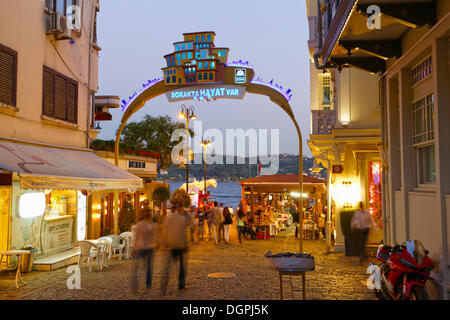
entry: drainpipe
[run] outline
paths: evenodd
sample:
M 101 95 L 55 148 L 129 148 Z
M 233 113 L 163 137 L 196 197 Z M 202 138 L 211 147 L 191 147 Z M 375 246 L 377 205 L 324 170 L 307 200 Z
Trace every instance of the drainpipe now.
M 90 140 L 91 118 L 93 114 L 93 109 L 95 105 L 94 100 L 94 95 L 91 89 L 91 64 L 92 66 L 91 59 L 92 52 L 93 30 L 93 25 L 95 14 L 96 5 L 94 1 L 91 6 L 91 17 L 90 21 L 88 39 L 89 39 L 88 64 L 88 87 L 87 102 L 87 106 L 90 106 L 89 111 L 87 116 L 86 139 L 86 148 L 89 148 Z

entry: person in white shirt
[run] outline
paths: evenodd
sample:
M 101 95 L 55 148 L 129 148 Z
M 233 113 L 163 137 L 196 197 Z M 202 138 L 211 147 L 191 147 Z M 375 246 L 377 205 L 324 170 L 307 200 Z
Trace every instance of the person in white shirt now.
M 359 204 L 359 209 L 354 212 L 352 218 L 351 222 L 351 226 L 352 230 L 356 233 L 358 241 L 358 245 L 360 258 L 360 263 L 361 265 L 365 257 L 365 244 L 366 244 L 370 228 L 377 228 L 377 227 L 371 215 L 368 211 L 364 209 L 364 205 L 362 201 Z

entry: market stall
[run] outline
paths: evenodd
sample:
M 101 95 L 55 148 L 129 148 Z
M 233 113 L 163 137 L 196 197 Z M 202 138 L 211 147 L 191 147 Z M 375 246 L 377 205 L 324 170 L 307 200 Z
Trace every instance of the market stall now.
M 289 209 L 294 201 L 298 206 L 300 199 L 300 190 L 298 190 L 298 174 L 276 175 L 266 175 L 240 181 L 241 189 L 241 200 L 247 212 L 250 216 L 254 216 L 254 228 L 256 232 L 267 232 L 272 236 L 283 230 L 287 229 L 295 221 Z M 303 178 L 303 207 L 305 211 L 304 217 L 308 218 L 307 222 L 313 225 L 318 223 L 318 218 L 326 202 L 326 182 L 321 179 L 304 175 Z

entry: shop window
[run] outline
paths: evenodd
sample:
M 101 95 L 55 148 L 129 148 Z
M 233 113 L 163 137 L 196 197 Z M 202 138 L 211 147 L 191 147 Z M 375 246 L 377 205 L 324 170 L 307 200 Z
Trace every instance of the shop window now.
M 4 103 L 12 106 L 16 106 L 17 82 L 17 62 L 18 56 L 17 52 L 11 49 L 0 44 L 0 103 Z
M 411 69 L 411 85 L 414 85 L 432 74 L 432 57 L 430 56 Z
M 213 76 L 214 77 L 213 73 L 209 73 L 209 80 L 213 80 Z
M 379 227 L 383 228 L 382 199 L 381 185 L 382 179 L 382 165 L 381 161 L 371 161 L 368 163 L 369 175 L 369 193 L 368 191 L 369 199 L 369 211 L 372 216 Z
M 434 132 L 434 95 L 431 94 L 412 103 L 413 123 L 413 145 L 415 150 L 416 158 L 417 180 L 418 184 L 436 183 L 435 153 Z
M 330 109 L 331 101 L 331 77 L 328 75 L 324 75 L 322 78 L 322 85 L 321 83 L 322 91 L 322 108 L 325 109 L 325 107 L 328 107 L 328 111 Z
M 44 66 L 43 95 L 43 115 L 76 124 L 77 122 L 78 82 L 67 77 L 51 69 Z

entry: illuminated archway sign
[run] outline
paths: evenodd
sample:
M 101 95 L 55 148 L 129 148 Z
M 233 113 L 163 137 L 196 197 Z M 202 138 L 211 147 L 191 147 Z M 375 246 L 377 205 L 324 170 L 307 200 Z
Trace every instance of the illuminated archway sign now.
M 295 125 L 298 134 L 299 144 L 299 186 L 300 194 L 303 194 L 303 177 L 302 138 L 300 129 L 290 106 L 289 102 L 292 96 L 291 89 L 285 89 L 273 81 L 265 82 L 260 78 L 254 79 L 255 74 L 252 66 L 246 61 L 239 60 L 228 63 L 228 48 L 214 46 L 215 33 L 211 31 L 204 32 L 184 33 L 184 41 L 174 43 L 174 52 L 164 56 L 167 66 L 162 69 L 163 77 L 150 80 L 143 85 L 126 99 L 123 99 L 121 105 L 123 113 L 120 125 L 116 133 L 115 150 L 115 165 L 119 164 L 119 147 L 120 137 L 125 126 L 130 117 L 144 106 L 146 102 L 164 93 L 169 102 L 177 102 L 186 100 L 205 101 L 213 101 L 217 99 L 243 99 L 247 92 L 267 96 L 287 113 Z M 114 212 L 115 232 L 118 233 L 118 191 L 115 191 Z M 300 206 L 300 213 L 303 213 L 303 197 L 301 197 Z M 300 237 L 300 252 L 303 252 L 302 237 Z M 304 219 L 300 219 L 300 233 L 303 228 L 302 223 Z

